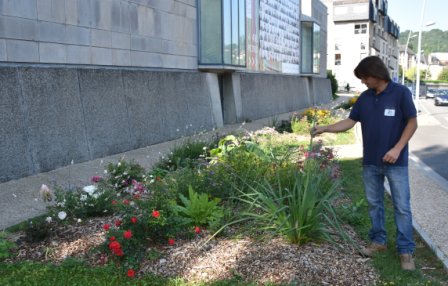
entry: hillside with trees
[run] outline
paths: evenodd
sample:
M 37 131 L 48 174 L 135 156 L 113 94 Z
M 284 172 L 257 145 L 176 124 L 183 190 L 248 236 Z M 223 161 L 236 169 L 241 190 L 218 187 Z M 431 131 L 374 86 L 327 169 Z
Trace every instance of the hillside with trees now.
M 433 29 L 429 31 L 422 31 L 422 49 L 425 55 L 436 52 L 443 52 L 448 53 L 448 31 L 443 31 L 439 29 Z M 406 29 L 406 31 L 400 33 L 399 40 L 400 44 L 405 45 L 409 35 L 410 31 Z M 418 45 L 418 37 L 413 37 L 415 38 L 410 39 L 409 48 L 416 52 Z M 418 31 L 413 33 L 418 34 Z

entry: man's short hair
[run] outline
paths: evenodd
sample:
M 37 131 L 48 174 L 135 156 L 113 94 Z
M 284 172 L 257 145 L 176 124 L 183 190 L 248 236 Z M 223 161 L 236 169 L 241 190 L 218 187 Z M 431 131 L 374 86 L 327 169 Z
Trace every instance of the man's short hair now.
M 368 56 L 360 61 L 360 62 L 354 70 L 355 76 L 360 79 L 363 78 L 372 77 L 384 80 L 389 82 L 391 79 L 389 71 L 383 61 L 377 56 Z

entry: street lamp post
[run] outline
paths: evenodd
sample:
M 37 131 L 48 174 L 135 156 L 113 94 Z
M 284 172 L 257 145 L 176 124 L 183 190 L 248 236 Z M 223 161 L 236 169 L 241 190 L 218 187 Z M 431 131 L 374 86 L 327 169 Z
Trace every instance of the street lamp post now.
M 405 72 L 407 68 L 409 62 L 407 53 L 408 49 L 409 42 L 411 38 L 413 38 L 417 36 L 416 34 L 412 35 L 412 31 L 410 31 L 408 37 L 406 44 L 405 50 L 404 53 L 404 59 L 402 71 L 402 83 L 404 86 Z
M 421 13 L 421 18 L 418 37 L 417 61 L 416 81 L 415 96 L 415 106 L 418 113 L 419 111 L 419 106 L 420 86 L 420 80 L 421 50 L 421 43 L 422 33 L 424 14 L 426 0 L 423 0 L 422 8 Z M 424 25 L 426 26 L 430 26 L 435 24 L 435 22 L 434 22 Z

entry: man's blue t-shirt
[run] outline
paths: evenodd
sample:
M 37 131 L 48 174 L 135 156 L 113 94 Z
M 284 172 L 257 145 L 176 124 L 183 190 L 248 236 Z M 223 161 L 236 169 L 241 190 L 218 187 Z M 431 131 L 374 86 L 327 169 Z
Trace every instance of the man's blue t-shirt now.
M 387 88 L 378 95 L 374 89 L 367 90 L 362 93 L 355 104 L 349 116 L 350 119 L 361 122 L 363 141 L 363 164 L 380 166 L 387 165 L 382 159 L 387 152 L 397 144 L 410 118 L 416 117 L 416 110 L 412 98 L 412 94 L 408 88 L 400 84 L 389 82 Z M 406 145 L 401 152 L 394 166 L 408 166 L 408 145 Z

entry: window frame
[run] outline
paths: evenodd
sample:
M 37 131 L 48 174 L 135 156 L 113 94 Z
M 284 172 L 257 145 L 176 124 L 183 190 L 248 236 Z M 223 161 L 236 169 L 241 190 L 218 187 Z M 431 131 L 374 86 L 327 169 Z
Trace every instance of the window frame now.
M 241 52 L 247 53 L 247 32 L 246 21 L 240 24 L 242 16 L 246 20 L 246 0 L 220 0 L 221 18 L 219 24 L 221 28 L 220 42 L 221 46 L 220 62 L 203 62 L 203 57 L 202 53 L 204 48 L 202 44 L 203 39 L 202 28 L 202 1 L 209 1 L 207 0 L 197 0 L 197 7 L 198 18 L 197 25 L 197 33 L 198 37 L 197 41 L 198 47 L 198 64 L 199 68 L 204 67 L 218 67 L 222 69 L 231 68 L 247 68 L 247 54 L 241 59 Z M 225 57 L 225 35 L 226 27 L 230 32 L 230 62 L 229 64 Z M 230 12 L 229 19 L 224 19 L 224 12 L 225 5 L 230 5 Z M 234 50 L 232 41 L 234 38 L 233 32 L 236 31 L 238 35 L 236 38 L 237 40 L 236 50 Z M 236 7 L 237 15 L 234 17 L 232 6 L 236 2 Z M 224 26 L 228 20 L 230 22 L 229 27 Z M 234 63 L 234 58 L 237 58 L 237 63 Z M 242 24 L 245 29 L 240 29 Z M 239 34 L 244 30 L 244 35 Z M 239 40 L 244 36 L 244 41 Z M 240 8 L 244 8 L 242 12 Z M 235 24 L 232 20 L 236 20 Z M 240 47 L 242 43 L 244 47 Z M 234 26 L 236 24 L 236 30 Z

